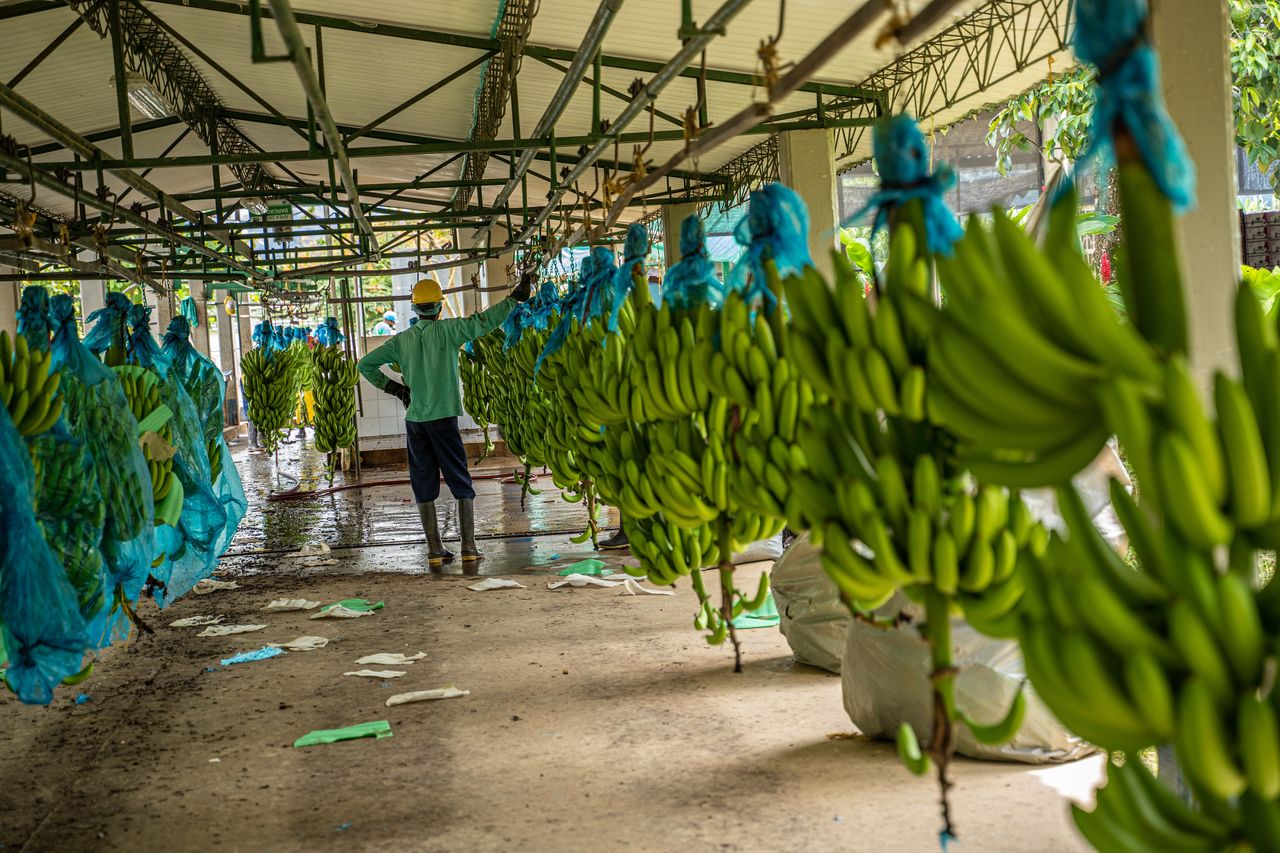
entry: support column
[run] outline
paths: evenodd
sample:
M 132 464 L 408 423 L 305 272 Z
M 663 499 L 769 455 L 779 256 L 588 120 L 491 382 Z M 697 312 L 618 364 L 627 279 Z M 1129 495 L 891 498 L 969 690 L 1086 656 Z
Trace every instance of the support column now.
M 487 288 L 498 287 L 512 288 L 518 283 L 508 271 L 508 267 L 515 263 L 515 255 L 513 254 L 489 258 L 484 263 L 483 285 Z M 509 234 L 504 226 L 494 226 L 489 229 L 486 244 L 491 249 L 505 245 Z M 507 294 L 501 291 L 491 291 L 481 294 L 480 305 L 486 308 L 502 300 Z
M 453 305 L 460 308 L 460 316 L 467 316 L 477 311 L 479 293 L 469 289 L 463 291 L 458 295 L 462 298 L 452 300 Z M 457 286 L 468 287 L 472 282 L 472 275 L 480 276 L 483 268 L 482 264 L 472 263 L 458 267 Z M 478 247 L 478 242 L 472 235 L 472 229 L 457 229 L 455 233 L 455 246 L 460 250 L 470 250 Z
M 1236 195 L 1234 131 L 1229 52 L 1229 22 L 1226 4 L 1189 0 L 1154 0 L 1152 7 L 1152 34 L 1161 59 L 1164 93 L 1171 116 L 1183 136 L 1197 171 L 1197 206 L 1181 218 L 1178 226 L 1179 246 L 1190 317 L 1191 365 L 1204 389 L 1211 388 L 1211 372 L 1220 368 L 1236 374 L 1233 307 L 1235 285 L 1239 278 L 1240 257 Z
M 239 389 L 239 368 L 235 342 L 239 325 L 236 317 L 227 315 L 225 311 L 216 306 L 218 331 L 219 355 L 217 362 L 224 375 L 227 375 L 224 407 L 233 409 L 236 416 L 233 420 L 228 411 L 227 425 L 231 425 L 240 421 L 239 413 L 241 412 Z M 222 293 L 214 290 L 216 304 L 218 298 Z M 229 408 L 225 403 L 230 403 Z
M 685 218 L 697 214 L 697 203 L 682 203 L 662 206 L 661 211 L 661 217 L 665 265 L 668 269 L 681 259 L 679 244 L 680 227 Z
M 198 325 L 192 329 L 192 343 L 198 352 L 211 357 L 211 344 L 209 324 L 209 305 L 205 282 L 197 280 L 188 281 L 190 294 L 196 305 Z
M 81 280 L 79 287 L 81 304 L 81 323 L 87 333 L 87 319 L 92 313 L 105 307 L 106 303 L 106 284 L 104 280 Z M 96 253 L 90 250 L 83 250 L 76 255 L 79 260 L 88 262 L 96 259 Z
M 17 334 L 17 311 L 20 304 L 20 296 L 21 284 L 16 281 L 0 282 L 0 330 L 8 333 L 11 339 Z M 0 272 L 19 272 L 16 268 L 0 266 Z
M 784 132 L 779 135 L 779 172 L 781 181 L 797 193 L 806 206 L 809 218 L 809 249 L 816 269 L 829 281 L 833 280 L 832 249 L 838 247 L 837 183 L 832 132 L 826 129 Z

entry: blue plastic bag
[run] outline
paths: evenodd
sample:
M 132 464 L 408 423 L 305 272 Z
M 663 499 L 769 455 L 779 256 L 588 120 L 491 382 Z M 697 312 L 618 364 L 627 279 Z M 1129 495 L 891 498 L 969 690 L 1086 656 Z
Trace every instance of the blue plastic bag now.
M 57 560 L 49 550 L 34 515 L 33 470 L 27 447 L 5 410 L 0 411 L 0 478 L 6 486 L 0 492 L 0 562 L 0 618 L 4 648 L 9 661 L 4 678 L 23 703 L 48 704 L 52 699 L 54 689 L 63 678 L 79 673 L 87 643 L 85 623 L 80 611 L 77 594 Z

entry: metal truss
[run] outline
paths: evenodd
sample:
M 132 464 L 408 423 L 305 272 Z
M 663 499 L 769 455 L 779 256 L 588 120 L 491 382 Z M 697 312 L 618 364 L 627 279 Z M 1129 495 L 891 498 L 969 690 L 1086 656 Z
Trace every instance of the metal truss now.
M 223 104 L 203 76 L 153 18 L 133 0 L 119 0 L 119 13 L 123 46 L 130 68 L 146 77 L 185 123 L 209 146 L 224 154 L 252 154 L 255 149 L 238 127 L 223 114 Z M 78 13 L 99 36 L 107 39 L 110 34 L 108 4 L 92 0 L 64 0 L 68 6 Z M 260 164 L 230 163 L 228 167 L 243 186 L 259 190 L 267 188 L 273 180 Z
M 506 0 L 494 34 L 501 48 L 484 66 L 481 88 L 478 94 L 475 123 L 469 136 L 470 141 L 495 139 L 500 129 L 513 82 L 519 71 L 524 50 L 540 0 Z M 462 171 L 462 179 L 473 183 L 483 178 L 489 157 L 489 152 L 477 151 L 467 155 Z M 469 204 L 472 186 L 459 186 L 454 198 L 454 206 L 460 210 Z

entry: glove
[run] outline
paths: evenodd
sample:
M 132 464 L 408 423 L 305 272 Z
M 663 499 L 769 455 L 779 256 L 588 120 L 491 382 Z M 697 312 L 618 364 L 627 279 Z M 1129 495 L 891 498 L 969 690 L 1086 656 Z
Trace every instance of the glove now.
M 410 404 L 411 396 L 410 391 L 405 385 L 390 379 L 383 391 L 398 399 L 407 408 Z
M 531 298 L 532 288 L 537 279 L 537 273 L 532 270 L 526 270 L 522 272 L 520 282 L 510 295 L 517 302 L 522 303 L 526 302 Z

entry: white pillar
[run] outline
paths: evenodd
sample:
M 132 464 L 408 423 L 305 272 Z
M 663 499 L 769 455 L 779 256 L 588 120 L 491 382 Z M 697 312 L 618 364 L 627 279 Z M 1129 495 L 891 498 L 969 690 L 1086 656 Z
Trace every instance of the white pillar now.
M 681 203 L 677 204 L 663 205 L 661 209 L 661 217 L 665 265 L 668 269 L 681 259 L 679 244 L 679 240 L 681 223 L 688 217 L 697 214 L 697 205 L 693 203 Z
M 201 280 L 193 280 L 188 282 L 191 296 L 195 303 L 198 325 L 192 329 L 192 345 L 201 353 L 207 356 L 211 356 L 211 347 L 209 323 L 209 305 L 205 282 Z
M 217 314 L 219 350 L 219 366 L 224 374 L 230 374 L 227 378 L 225 400 L 234 401 L 237 414 L 236 422 L 240 421 L 239 390 L 238 384 L 239 372 L 238 361 L 235 341 L 239 325 L 236 317 L 227 315 L 220 303 L 228 293 L 224 291 L 213 291 L 215 306 L 213 313 Z
M 518 283 L 508 271 L 508 267 L 514 264 L 516 256 L 512 253 L 498 257 L 491 257 L 485 260 L 482 278 L 483 286 L 487 288 L 500 287 L 512 288 Z M 502 247 L 506 244 L 508 237 L 507 229 L 501 225 L 496 225 L 489 228 L 486 244 L 490 249 Z M 481 294 L 480 304 L 482 308 L 486 308 L 502 300 L 507 295 L 501 291 L 487 291 Z
M 807 207 L 809 219 L 809 249 L 816 269 L 829 281 L 834 280 L 831 250 L 839 246 L 837 195 L 838 178 L 836 173 L 832 132 L 827 129 L 816 129 L 779 133 L 779 171 L 781 182 L 795 191 Z
M 0 330 L 8 333 L 11 339 L 17 334 L 17 311 L 20 304 L 20 297 L 21 283 L 16 281 L 5 281 L 0 283 Z M 7 273 L 15 273 L 19 271 L 15 268 L 0 266 L 0 272 Z
M 1197 206 L 1180 220 L 1177 232 L 1190 318 L 1191 364 L 1204 389 L 1211 387 L 1210 376 L 1216 368 L 1236 373 L 1233 310 L 1234 289 L 1239 277 L 1239 229 L 1236 208 L 1234 131 L 1229 52 L 1229 22 L 1226 4 L 1193 0 L 1152 0 L 1152 34 L 1161 59 L 1164 94 L 1172 117 L 1183 136 L 1197 171 Z
M 462 298 L 455 298 L 451 303 L 460 310 L 460 316 L 466 316 L 477 311 L 479 293 L 474 290 L 468 289 L 457 295 Z M 472 283 L 472 277 L 481 275 L 483 265 L 479 263 L 467 263 L 457 269 L 456 286 L 469 288 Z M 455 230 L 455 247 L 465 251 L 477 248 L 480 244 L 473 235 L 473 229 L 467 228 Z
M 92 313 L 105 307 L 107 290 L 105 280 L 80 280 L 81 316 L 82 326 L 87 326 L 86 320 Z M 97 256 L 93 250 L 82 250 L 77 255 L 78 259 L 86 262 L 95 260 Z

